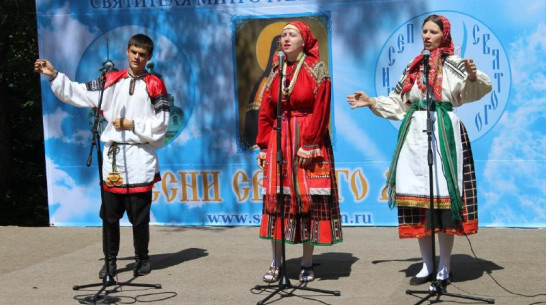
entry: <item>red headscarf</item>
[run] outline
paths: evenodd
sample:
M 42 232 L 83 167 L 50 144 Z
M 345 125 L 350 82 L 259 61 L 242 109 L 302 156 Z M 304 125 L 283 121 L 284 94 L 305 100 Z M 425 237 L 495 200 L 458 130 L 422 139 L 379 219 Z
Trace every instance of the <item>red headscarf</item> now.
M 318 42 L 316 38 L 312 33 L 309 27 L 304 22 L 298 21 L 291 21 L 284 26 L 291 25 L 295 26 L 298 30 L 301 36 L 304 43 L 303 50 L 307 57 L 306 61 L 316 62 L 320 61 L 319 52 L 319 46 Z M 275 54 L 272 62 L 278 63 L 278 58 L 277 54 Z
M 439 101 L 441 100 L 442 88 L 442 55 L 448 56 L 454 54 L 454 47 L 450 32 L 451 26 L 449 20 L 443 16 L 439 15 L 435 15 L 441 19 L 443 26 L 443 36 L 440 45 L 437 49 L 432 50 L 429 59 L 429 67 L 428 82 L 431 86 L 434 97 Z M 422 59 L 423 57 L 421 53 L 420 55 L 414 58 L 409 68 L 408 75 L 405 80 L 401 94 L 402 96 L 411 89 L 415 81 L 420 81 L 423 68 Z M 424 92 L 426 87 L 420 86 L 421 90 Z

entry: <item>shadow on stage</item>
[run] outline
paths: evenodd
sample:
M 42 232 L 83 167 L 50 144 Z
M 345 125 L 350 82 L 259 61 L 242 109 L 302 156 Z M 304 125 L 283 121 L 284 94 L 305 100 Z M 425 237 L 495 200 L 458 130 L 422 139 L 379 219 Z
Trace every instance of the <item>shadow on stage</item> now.
M 185 262 L 201 258 L 209 255 L 206 249 L 194 248 L 189 248 L 173 253 L 158 254 L 150 255 L 150 259 L 152 266 L 152 270 L 159 270 L 169 268 Z M 133 257 L 123 257 L 118 259 L 118 265 L 125 261 L 131 262 L 125 265 L 127 266 L 117 269 L 118 274 L 123 272 L 132 271 L 135 263 Z M 100 259 L 104 261 L 104 258 Z
M 464 254 L 453 254 L 451 258 L 451 268 L 453 275 L 452 282 L 462 282 L 475 280 L 483 276 L 484 273 L 489 274 L 496 270 L 502 270 L 504 268 L 491 261 L 479 259 L 479 264 L 475 257 Z M 406 277 L 412 277 L 420 271 L 422 266 L 421 258 L 409 258 L 407 259 L 400 259 L 378 260 L 372 261 L 372 264 L 376 264 L 392 262 L 414 262 L 405 269 L 399 271 L 404 273 Z
M 313 255 L 313 264 L 316 276 L 316 280 L 336 280 L 342 277 L 350 277 L 352 265 L 359 259 L 351 253 L 328 252 L 328 253 L 317 254 Z M 286 259 L 287 276 L 291 279 L 298 279 L 300 270 L 301 258 Z

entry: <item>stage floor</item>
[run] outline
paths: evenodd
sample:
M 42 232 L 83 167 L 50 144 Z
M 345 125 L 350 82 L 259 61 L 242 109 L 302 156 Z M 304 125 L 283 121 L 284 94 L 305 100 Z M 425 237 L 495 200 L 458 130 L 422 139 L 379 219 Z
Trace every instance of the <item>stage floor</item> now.
M 121 291 L 109 295 L 121 298 L 117 304 L 200 304 L 255 304 L 269 295 L 269 291 L 256 291 L 252 287 L 263 284 L 262 277 L 270 262 L 270 241 L 258 239 L 258 227 L 174 227 L 152 226 L 150 247 L 153 272 L 149 275 L 136 278 L 132 277 L 132 232 L 130 227 L 122 228 L 121 247 L 118 259 L 118 282 L 161 284 L 163 289 L 154 289 L 123 286 Z M 420 269 L 420 256 L 416 240 L 398 240 L 396 227 L 349 227 L 344 229 L 344 242 L 330 247 L 315 247 L 314 263 L 317 279 L 307 285 L 312 288 L 341 291 L 340 296 L 297 290 L 292 295 L 285 293 L 273 297 L 267 304 L 414 304 L 421 299 L 405 293 L 407 289 L 427 290 L 428 285 L 410 286 L 409 279 Z M 72 286 L 99 282 L 97 274 L 103 262 L 101 246 L 101 229 L 96 227 L 54 227 L 38 228 L 0 227 L 0 304 L 20 305 L 79 304 L 76 298 L 96 293 L 98 288 L 72 290 Z M 546 304 L 546 229 L 513 229 L 481 228 L 479 233 L 469 237 L 473 248 L 480 261 L 476 262 L 466 237 L 456 237 L 452 260 L 453 281 L 447 292 L 495 299 L 495 304 Z M 298 276 L 302 245 L 287 245 L 287 273 L 293 286 L 299 285 Z M 442 304 L 486 304 L 481 302 L 444 296 L 440 297 Z M 507 289 L 498 286 L 490 275 Z

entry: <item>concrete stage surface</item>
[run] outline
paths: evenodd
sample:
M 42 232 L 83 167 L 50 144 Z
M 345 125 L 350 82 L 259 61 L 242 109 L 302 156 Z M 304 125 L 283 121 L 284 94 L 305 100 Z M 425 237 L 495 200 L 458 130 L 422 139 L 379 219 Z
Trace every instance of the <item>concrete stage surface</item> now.
M 162 289 L 123 286 L 109 295 L 120 299 L 116 304 L 167 304 L 171 305 L 240 304 L 255 304 L 270 294 L 271 290 L 258 292 L 254 287 L 263 284 L 262 277 L 271 261 L 270 241 L 258 239 L 258 227 L 178 227 L 152 226 L 150 248 L 153 272 L 147 276 L 132 278 L 132 232 L 130 226 L 121 229 L 121 247 L 118 259 L 118 282 L 162 284 Z M 341 291 L 341 296 L 336 296 L 314 292 L 288 289 L 269 300 L 266 304 L 397 304 L 416 304 L 421 297 L 406 294 L 407 289 L 427 290 L 428 285 L 410 286 L 408 281 L 420 268 L 420 256 L 416 239 L 399 240 L 395 227 L 345 227 L 344 242 L 330 247 L 315 247 L 314 262 L 317 279 L 306 286 L 313 288 Z M 96 293 L 100 287 L 72 290 L 73 286 L 99 282 L 98 272 L 103 263 L 101 228 L 93 227 L 0 227 L 0 304 L 11 305 L 79 304 L 78 299 Z M 456 237 L 452 260 L 453 281 L 447 292 L 495 299 L 495 304 L 517 305 L 522 304 L 546 304 L 546 229 L 480 228 L 480 233 L 469 237 L 479 262 L 474 257 L 466 237 Z M 302 245 L 287 245 L 287 274 L 293 287 L 301 284 L 297 281 Z M 440 304 L 487 304 L 482 302 L 441 295 Z

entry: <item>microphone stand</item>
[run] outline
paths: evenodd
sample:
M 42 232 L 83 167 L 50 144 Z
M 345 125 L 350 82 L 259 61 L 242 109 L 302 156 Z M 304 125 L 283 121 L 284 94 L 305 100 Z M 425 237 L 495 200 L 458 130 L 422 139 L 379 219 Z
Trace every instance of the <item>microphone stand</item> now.
M 277 145 L 276 160 L 278 171 L 279 190 L 277 194 L 277 203 L 280 204 L 280 211 L 278 214 L 281 219 L 281 265 L 279 268 L 279 283 L 276 285 L 256 285 L 253 289 L 262 290 L 278 287 L 265 298 L 257 303 L 257 305 L 263 305 L 268 300 L 278 293 L 287 289 L 297 290 L 296 289 L 316 292 L 330 294 L 337 296 L 340 296 L 340 291 L 335 291 L 325 290 L 300 286 L 293 286 L 290 282 L 286 274 L 285 230 L 284 219 L 283 180 L 283 166 L 282 144 L 281 140 L 282 136 L 282 109 L 281 97 L 282 99 L 283 63 L 284 54 L 282 51 L 278 53 L 279 61 L 279 88 L 276 113 L 277 115 L 277 126 L 273 128 L 276 130 L 276 139 Z M 294 294 L 291 290 L 288 294 Z
M 161 284 L 145 284 L 126 282 L 117 282 L 110 274 L 110 269 L 108 256 L 109 250 L 109 237 L 106 233 L 105 219 L 107 219 L 108 209 L 104 208 L 102 232 L 105 265 L 106 271 L 105 275 L 101 283 L 94 283 L 82 285 L 74 285 L 72 290 L 78 290 L 84 288 L 95 287 L 102 286 L 93 296 L 88 296 L 79 301 L 82 304 L 113 304 L 121 301 L 121 298 L 109 296 L 108 294 L 116 291 L 118 287 L 123 286 L 148 287 L 159 289 L 161 289 Z M 101 74 L 100 81 L 99 80 L 100 87 L 99 100 L 95 114 L 95 118 L 92 129 L 92 141 L 86 165 L 89 167 L 92 161 L 92 155 L 94 147 L 96 147 L 98 166 L 101 202 L 104 206 L 104 193 L 103 186 L 104 184 L 102 171 L 103 163 L 100 141 L 100 115 L 105 87 L 107 69 L 104 69 Z M 116 287 L 110 291 L 106 290 L 108 286 L 113 286 L 116 285 Z
M 434 129 L 434 120 L 431 113 L 435 109 L 432 109 L 431 89 L 428 81 L 429 65 L 428 59 L 430 54 L 428 50 L 423 51 L 424 77 L 426 85 L 427 129 L 423 131 L 427 133 L 428 150 L 427 151 L 427 160 L 429 176 L 429 204 L 431 235 L 431 240 L 432 274 L 432 279 L 428 291 L 406 290 L 406 294 L 412 295 L 417 294 L 427 294 L 426 296 L 415 304 L 416 305 L 422 304 L 430 298 L 436 296 L 435 302 L 439 301 L 439 298 L 443 295 L 460 298 L 485 302 L 489 304 L 494 304 L 495 300 L 493 299 L 457 294 L 447 292 L 447 287 L 442 285 L 442 281 L 436 279 L 437 270 L 435 244 L 434 192 L 433 187 L 433 163 L 432 140 Z

